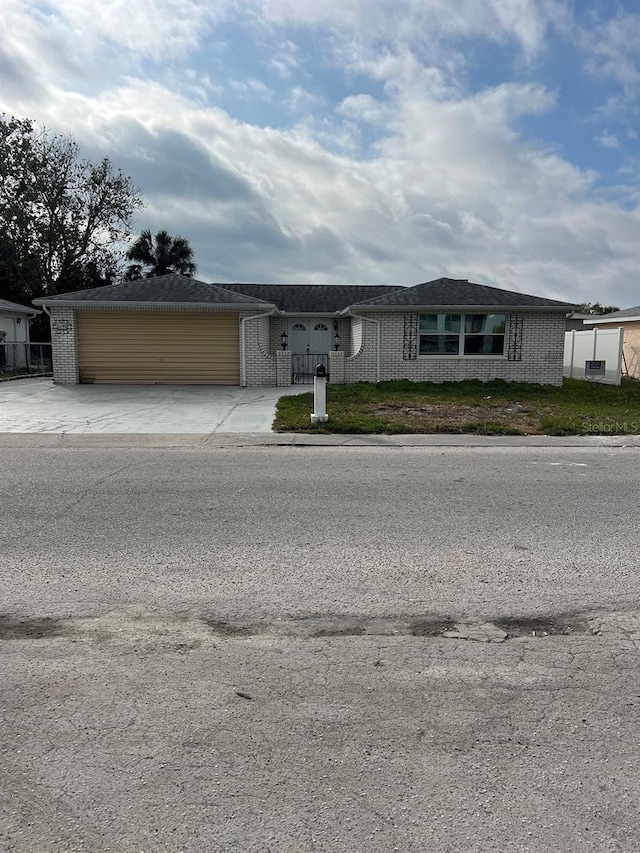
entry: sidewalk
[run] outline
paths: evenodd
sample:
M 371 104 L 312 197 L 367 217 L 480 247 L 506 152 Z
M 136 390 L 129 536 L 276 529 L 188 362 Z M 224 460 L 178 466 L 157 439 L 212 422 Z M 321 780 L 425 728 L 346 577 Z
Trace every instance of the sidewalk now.
M 484 436 L 449 434 L 366 435 L 285 433 L 213 433 L 209 434 L 133 433 L 90 434 L 86 433 L 0 433 L 0 449 L 17 448 L 163 448 L 181 448 L 268 447 L 282 446 L 301 447 L 467 447 L 541 448 L 546 447 L 589 448 L 640 448 L 640 436 L 573 436 L 567 437 L 545 436 Z

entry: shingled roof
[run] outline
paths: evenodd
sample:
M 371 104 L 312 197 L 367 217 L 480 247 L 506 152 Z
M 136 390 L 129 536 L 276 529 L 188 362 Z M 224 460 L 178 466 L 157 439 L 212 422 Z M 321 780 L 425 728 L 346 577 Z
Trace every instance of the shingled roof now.
M 406 288 L 398 288 L 386 295 L 370 299 L 352 307 L 362 310 L 368 309 L 381 310 L 391 308 L 404 309 L 408 308 L 433 309 L 447 308 L 467 309 L 506 308 L 524 310 L 540 310 L 566 312 L 577 307 L 570 303 L 509 291 L 485 285 L 476 284 L 465 279 L 441 278 Z
M 276 308 L 280 312 L 290 314 L 328 314 L 347 311 L 350 307 L 358 311 L 452 309 L 462 310 L 487 309 L 533 310 L 567 312 L 578 308 L 572 304 L 510 291 L 457 279 L 443 278 L 409 287 L 394 285 L 250 284 L 211 284 L 177 274 L 160 276 L 36 299 L 33 304 L 78 306 L 95 305 L 195 304 L 232 307 Z
M 160 276 L 52 296 L 34 300 L 34 304 L 58 305 L 62 304 L 75 305 L 79 304 L 162 303 L 187 304 L 236 305 L 240 307 L 244 305 L 257 306 L 265 304 L 259 299 L 224 289 L 220 286 L 199 281 L 176 273 Z
M 220 287 L 236 293 L 254 297 L 277 306 L 282 313 L 335 313 L 344 309 L 348 306 L 405 288 L 395 285 L 341 285 L 307 284 L 251 284 L 236 283 L 232 284 L 221 284 Z
M 615 323 L 619 321 L 632 320 L 640 320 L 640 305 L 637 306 L 602 315 L 590 315 L 589 319 L 589 323 L 599 324 L 602 323 Z
M 36 309 L 18 304 L 4 299 L 0 299 L 0 312 L 5 311 L 13 313 L 22 313 L 29 314 L 42 313 L 40 312 L 36 312 Z

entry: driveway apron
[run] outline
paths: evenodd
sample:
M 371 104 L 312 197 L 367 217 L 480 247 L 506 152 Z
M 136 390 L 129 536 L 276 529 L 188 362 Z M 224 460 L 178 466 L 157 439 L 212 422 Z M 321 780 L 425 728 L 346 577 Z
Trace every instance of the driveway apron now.
M 51 379 L 16 380 L 0 384 L 0 433 L 47 433 L 122 434 L 141 433 L 152 434 L 271 433 L 277 399 L 287 393 L 300 393 L 300 388 L 148 385 L 54 385 Z

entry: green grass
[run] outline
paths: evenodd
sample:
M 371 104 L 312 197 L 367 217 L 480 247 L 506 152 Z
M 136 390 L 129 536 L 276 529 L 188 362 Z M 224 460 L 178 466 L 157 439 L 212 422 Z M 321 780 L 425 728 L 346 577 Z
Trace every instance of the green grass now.
M 627 379 L 619 387 L 576 380 L 565 380 L 563 387 L 506 382 L 499 380 L 483 383 L 474 380 L 438 384 L 410 382 L 406 380 L 346 385 L 328 385 L 327 406 L 329 421 L 325 424 L 310 424 L 310 414 L 313 409 L 313 392 L 281 398 L 278 403 L 274 428 L 278 431 L 296 431 L 316 433 L 467 433 L 489 435 L 521 435 L 532 434 L 565 435 L 640 434 L 640 381 Z

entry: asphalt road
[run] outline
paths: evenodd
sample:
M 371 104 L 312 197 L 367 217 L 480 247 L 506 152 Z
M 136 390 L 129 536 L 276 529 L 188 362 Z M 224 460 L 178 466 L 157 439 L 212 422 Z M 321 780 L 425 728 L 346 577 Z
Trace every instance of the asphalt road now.
M 1 450 L 2 496 L 0 546 L 0 773 L 0 849 L 10 851 L 382 851 L 634 851 L 640 849 L 640 450 L 636 448 L 231 448 Z M 480 642 L 447 636 L 489 621 L 486 635 L 502 642 Z

